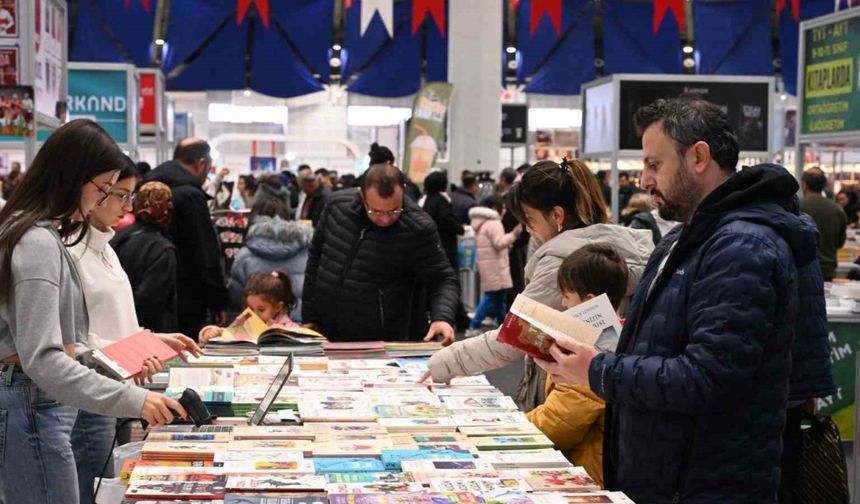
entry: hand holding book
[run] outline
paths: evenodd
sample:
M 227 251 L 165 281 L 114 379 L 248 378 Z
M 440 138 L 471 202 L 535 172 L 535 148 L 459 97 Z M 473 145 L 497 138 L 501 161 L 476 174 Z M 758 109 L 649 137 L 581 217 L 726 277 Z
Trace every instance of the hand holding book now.
M 554 338 L 555 342 L 550 346 L 549 352 L 556 362 L 541 359 L 536 357 L 535 361 L 552 379 L 555 383 L 564 384 L 589 384 L 589 368 L 592 360 L 598 353 L 594 346 L 581 343 L 573 338 L 557 334 Z

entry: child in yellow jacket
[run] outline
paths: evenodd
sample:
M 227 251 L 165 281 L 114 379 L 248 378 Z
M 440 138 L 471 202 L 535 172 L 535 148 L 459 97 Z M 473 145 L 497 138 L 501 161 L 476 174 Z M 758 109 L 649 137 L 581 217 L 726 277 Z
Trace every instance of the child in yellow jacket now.
M 529 420 L 539 428 L 574 465 L 583 466 L 594 480 L 603 486 L 603 466 L 602 462 L 605 403 L 585 385 L 557 385 L 548 377 L 546 384 L 546 401 L 527 414 Z M 558 285 L 563 294 L 563 305 L 567 308 L 572 308 L 605 292 L 613 306 L 617 310 L 626 292 L 628 271 L 625 262 L 613 248 L 606 244 L 593 244 L 581 248 L 569 255 L 563 262 L 558 273 Z

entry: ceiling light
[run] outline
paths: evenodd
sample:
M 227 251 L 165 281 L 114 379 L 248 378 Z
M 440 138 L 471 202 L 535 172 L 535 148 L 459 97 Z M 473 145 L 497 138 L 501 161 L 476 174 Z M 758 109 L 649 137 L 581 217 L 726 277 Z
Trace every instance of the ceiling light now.
M 165 40 L 160 38 L 154 40 L 155 44 L 159 46 L 163 46 L 165 44 Z
M 691 54 L 694 52 L 694 48 L 693 47 L 689 45 L 685 45 L 683 48 L 683 53 L 687 54 Z
M 342 48 L 343 47 L 339 44 L 334 44 L 332 47 L 333 50 L 336 51 L 340 51 Z
M 516 47 L 512 46 L 508 46 L 506 50 L 508 54 L 515 54 L 516 52 Z

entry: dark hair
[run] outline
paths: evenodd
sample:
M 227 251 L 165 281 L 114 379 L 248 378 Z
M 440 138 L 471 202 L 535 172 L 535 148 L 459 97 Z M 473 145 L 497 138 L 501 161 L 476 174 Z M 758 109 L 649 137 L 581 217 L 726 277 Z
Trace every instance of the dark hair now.
M 311 167 L 307 164 L 300 164 L 297 169 L 297 173 L 304 170 L 311 170 Z
M 258 182 L 256 178 L 252 175 L 240 175 L 239 178 L 244 181 L 246 190 L 250 191 L 253 193 L 255 193 L 258 187 Z
M 249 215 L 249 222 L 252 224 L 257 216 L 278 217 L 284 220 L 288 220 L 290 216 L 290 212 L 285 202 L 279 198 L 271 196 L 264 196 L 256 199 Z
M 359 184 L 362 191 L 365 192 L 372 187 L 375 187 L 382 198 L 389 198 L 393 196 L 396 187 L 404 188 L 406 183 L 405 177 L 402 171 L 398 168 L 389 164 L 376 164 L 370 166 L 366 172 L 359 178 Z
M 461 176 L 462 187 L 465 188 L 471 187 L 477 184 L 478 180 L 476 176 L 472 175 L 467 175 L 462 177 Z
M 827 180 L 826 176 L 820 168 L 815 167 L 804 172 L 802 176 L 802 181 L 812 193 L 820 193 L 824 190 Z
M 186 164 L 196 164 L 200 159 L 209 158 L 211 150 L 209 144 L 203 140 L 197 139 L 184 145 L 185 139 L 178 144 L 174 151 L 173 159 Z
M 371 145 L 369 154 L 370 160 L 370 165 L 390 163 L 394 165 L 395 159 L 392 151 L 389 148 L 382 146 L 375 142 Z
M 509 185 L 513 185 L 517 174 L 514 169 L 510 168 L 506 168 L 500 172 L 500 181 L 505 181 Z
M 140 174 L 137 170 L 134 162 L 131 158 L 124 154 L 123 155 L 125 162 L 119 174 L 118 181 L 127 179 L 131 178 L 135 178 Z
M 507 207 L 522 224 L 529 225 L 523 207 L 525 205 L 545 213 L 558 206 L 565 210 L 564 229 L 574 229 L 608 221 L 606 210 L 601 190 L 596 179 L 586 165 L 580 161 L 574 160 L 559 164 L 552 161 L 542 161 L 535 164 L 522 178 L 521 182 L 513 187 L 506 197 Z
M 270 274 L 257 273 L 250 276 L 245 287 L 245 298 L 251 295 L 263 296 L 272 302 L 283 302 L 285 306 L 285 311 L 290 312 L 295 307 L 297 300 L 292 287 L 291 279 L 288 272 L 281 270 L 277 270 Z
M 473 171 L 469 170 L 463 170 L 460 176 L 461 180 L 461 184 L 465 185 L 465 180 L 470 177 L 472 178 L 476 178 L 475 174 Z
M 142 176 L 146 175 L 152 169 L 150 164 L 144 161 L 143 161 L 136 163 L 136 168 L 139 175 Z
M 445 192 L 448 185 L 448 180 L 446 172 L 442 171 L 434 171 L 427 175 L 424 180 L 424 187 L 425 191 L 428 195 Z
M 524 163 L 516 168 L 516 172 L 519 174 L 522 174 L 526 172 L 530 169 L 532 165 L 528 163 Z
M 558 284 L 561 291 L 575 293 L 584 298 L 588 294 L 598 295 L 606 293 L 613 308 L 617 309 L 626 295 L 628 282 L 628 268 L 623 258 L 608 244 L 599 243 L 586 245 L 567 256 L 562 263 L 558 271 Z
M 628 172 L 624 171 L 619 171 L 618 176 L 619 180 L 623 178 L 629 180 L 630 178 L 630 176 Z
M 356 187 L 356 176 L 352 174 L 345 174 L 340 177 L 340 184 L 345 188 L 349 188 Z
M 76 119 L 55 130 L 37 153 L 19 186 L 15 190 L 0 214 L 0 298 L 8 299 L 12 288 L 11 263 L 14 249 L 21 239 L 37 222 L 45 220 L 59 220 L 59 234 L 64 240 L 83 228 L 75 243 L 79 242 L 87 232 L 87 223 L 72 221 L 71 217 L 80 210 L 80 203 L 84 186 L 97 176 L 104 173 L 121 170 L 126 163 L 126 159 L 114 141 L 103 128 L 91 120 Z
M 856 205 L 858 202 L 858 194 L 854 190 L 848 189 L 841 189 L 838 194 L 845 194 L 849 201 L 849 205 Z
M 711 156 L 724 171 L 734 173 L 738 162 L 740 148 L 737 137 L 730 126 L 727 115 L 720 107 L 697 96 L 684 96 L 673 99 L 659 99 L 650 104 L 639 109 L 633 118 L 637 133 L 640 138 L 646 129 L 653 124 L 662 121 L 662 131 L 676 142 L 678 155 L 683 157 L 686 151 L 697 142 L 702 141 L 708 144 Z
M 495 195 L 491 195 L 484 198 L 480 201 L 479 206 L 484 207 L 490 208 L 500 213 L 505 207 L 505 202 L 503 198 Z

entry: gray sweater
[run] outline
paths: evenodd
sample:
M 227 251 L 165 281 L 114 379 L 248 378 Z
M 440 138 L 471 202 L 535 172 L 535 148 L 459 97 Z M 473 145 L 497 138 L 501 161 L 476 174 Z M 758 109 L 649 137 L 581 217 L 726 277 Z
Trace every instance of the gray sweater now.
M 62 403 L 95 413 L 119 417 L 139 417 L 147 390 L 126 383 L 116 381 L 98 374 L 67 355 L 63 346 L 86 342 L 89 322 L 81 286 L 70 256 L 62 243 L 60 234 L 46 221 L 27 231 L 16 246 L 12 258 L 12 276 L 14 288 L 9 299 L 0 304 L 0 360 L 17 354 L 24 372 L 51 397 Z

